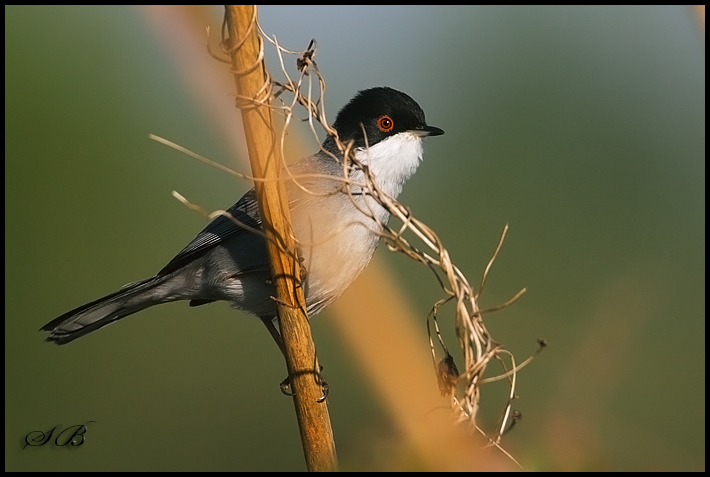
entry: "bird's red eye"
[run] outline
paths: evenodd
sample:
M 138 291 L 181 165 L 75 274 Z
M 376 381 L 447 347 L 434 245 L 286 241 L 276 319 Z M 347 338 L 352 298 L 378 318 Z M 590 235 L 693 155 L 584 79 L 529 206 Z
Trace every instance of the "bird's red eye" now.
M 385 115 L 379 118 L 377 122 L 377 125 L 380 130 L 384 132 L 388 132 L 392 130 L 394 126 L 394 122 L 393 121 L 389 116 Z

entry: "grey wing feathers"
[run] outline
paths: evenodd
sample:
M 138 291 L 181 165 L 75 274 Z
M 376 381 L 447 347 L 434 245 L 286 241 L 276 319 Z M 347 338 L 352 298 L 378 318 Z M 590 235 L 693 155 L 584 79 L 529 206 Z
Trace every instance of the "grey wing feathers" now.
M 181 251 L 162 269 L 158 272 L 157 276 L 163 276 L 171 273 L 189 263 L 209 249 L 238 234 L 252 232 L 236 223 L 226 216 L 222 215 L 212 221 Z M 262 222 L 259 213 L 254 189 L 250 189 L 236 204 L 226 210 L 236 221 L 252 228 L 261 230 Z

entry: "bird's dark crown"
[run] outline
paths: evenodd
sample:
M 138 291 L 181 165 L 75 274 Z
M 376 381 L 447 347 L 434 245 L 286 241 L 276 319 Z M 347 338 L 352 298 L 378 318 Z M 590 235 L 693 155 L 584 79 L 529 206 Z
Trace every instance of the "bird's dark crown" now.
M 424 113 L 418 103 L 407 94 L 388 87 L 375 87 L 358 92 L 338 113 L 333 126 L 338 132 L 339 137 L 342 142 L 354 141 L 355 147 L 371 146 L 395 134 L 409 130 L 420 129 L 426 126 Z M 384 116 L 391 118 L 393 125 L 389 131 L 383 131 L 378 125 L 378 121 Z M 328 149 L 334 147 L 334 141 L 329 137 L 323 145 Z

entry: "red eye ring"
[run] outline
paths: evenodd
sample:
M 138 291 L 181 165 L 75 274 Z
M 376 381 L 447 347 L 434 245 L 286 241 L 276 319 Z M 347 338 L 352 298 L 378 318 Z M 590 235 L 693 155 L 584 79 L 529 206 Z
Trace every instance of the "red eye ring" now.
M 386 115 L 382 115 L 377 121 L 377 125 L 380 130 L 384 132 L 389 132 L 393 129 L 394 125 L 394 123 L 390 116 Z

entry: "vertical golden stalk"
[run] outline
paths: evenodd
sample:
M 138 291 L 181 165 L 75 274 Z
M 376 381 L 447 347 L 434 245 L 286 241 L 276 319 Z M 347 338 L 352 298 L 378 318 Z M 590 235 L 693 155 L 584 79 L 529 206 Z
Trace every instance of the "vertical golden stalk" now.
M 289 209 L 284 184 L 280 177 L 282 161 L 273 126 L 272 111 L 267 103 L 269 87 L 263 60 L 263 45 L 257 31 L 255 6 L 226 6 L 226 17 L 230 40 L 227 48 L 231 56 L 237 90 L 239 96 L 253 176 L 262 179 L 254 182 L 267 243 L 280 327 L 295 406 L 307 467 L 311 471 L 336 470 L 337 466 L 333 437 L 326 402 L 318 402 L 322 392 L 317 373 L 317 363 L 306 310 L 303 290 L 299 285 L 301 280 L 300 265 L 296 259 L 296 247 L 292 232 Z

